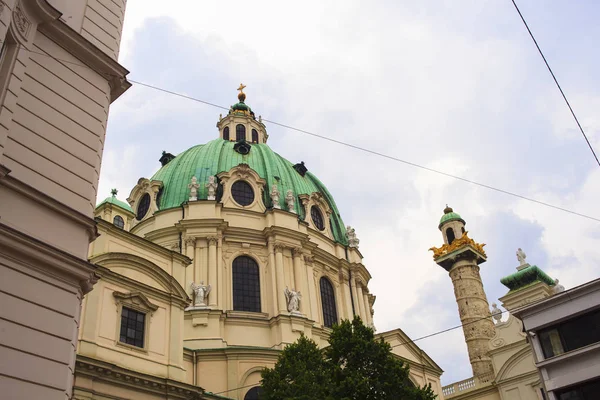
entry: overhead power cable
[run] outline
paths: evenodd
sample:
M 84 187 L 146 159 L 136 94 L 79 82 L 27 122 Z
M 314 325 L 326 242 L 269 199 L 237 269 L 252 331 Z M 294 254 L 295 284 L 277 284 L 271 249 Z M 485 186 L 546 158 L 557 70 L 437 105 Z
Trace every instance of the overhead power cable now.
M 513 192 L 495 187 L 479 182 L 422 165 L 359 146 L 331 138 L 275 121 L 263 118 L 263 121 L 291 130 L 344 146 L 401 163 L 414 167 L 458 180 L 487 189 L 551 208 L 594 221 L 600 222 L 600 218 L 594 217 L 545 202 Z M 190 96 L 129 78 L 129 82 L 155 90 L 192 101 L 200 103 L 224 110 L 229 110 L 229 108 Z M 52 58 L 58 61 L 69 63 L 82 67 L 89 68 L 88 66 L 71 61 L 60 59 L 45 53 L 28 50 L 33 53 Z M 104 74 L 110 76 L 115 76 L 110 74 Z
M 571 113 L 577 125 L 587 144 L 595 159 L 600 167 L 600 161 L 593 148 L 586 134 L 575 113 L 566 96 L 555 75 L 542 51 L 539 45 L 520 10 L 515 1 L 516 0 L 511 0 L 514 6 L 526 28 L 538 51 L 542 58 L 554 81 L 561 94 Z

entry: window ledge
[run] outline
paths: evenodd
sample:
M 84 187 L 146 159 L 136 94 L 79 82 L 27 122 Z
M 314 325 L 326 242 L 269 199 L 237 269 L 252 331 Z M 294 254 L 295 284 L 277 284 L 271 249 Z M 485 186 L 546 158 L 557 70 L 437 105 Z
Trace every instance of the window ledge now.
M 148 352 L 147 348 L 143 348 L 119 341 L 118 339 L 116 342 L 116 344 L 117 346 L 125 348 L 129 350 L 131 350 L 139 352 L 144 354 L 148 354 Z
M 537 367 L 544 367 L 555 363 L 559 363 L 570 358 L 577 357 L 582 354 L 600 350 L 600 341 L 592 344 L 570 351 L 563 353 L 559 355 L 544 359 L 536 364 Z
M 226 311 L 226 314 L 227 318 L 241 318 L 248 319 L 267 320 L 269 319 L 269 315 L 267 313 L 257 312 L 242 311 L 228 310 L 230 311 Z

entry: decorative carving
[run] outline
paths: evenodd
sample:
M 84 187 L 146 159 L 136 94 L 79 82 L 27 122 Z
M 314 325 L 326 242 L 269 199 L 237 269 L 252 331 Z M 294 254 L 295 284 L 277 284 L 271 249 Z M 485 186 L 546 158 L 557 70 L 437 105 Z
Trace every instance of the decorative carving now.
M 196 176 L 192 176 L 190 184 L 188 184 L 188 189 L 189 187 L 190 191 L 189 201 L 197 201 L 197 189 L 201 186 L 197 183 L 197 179 Z
M 98 282 L 99 278 L 99 277 L 96 273 L 92 273 L 92 274 L 88 279 L 80 281 L 80 285 L 82 289 L 82 291 L 84 295 L 88 293 L 92 290 L 94 285 Z
M 15 8 L 13 12 L 13 20 L 18 30 L 23 36 L 27 36 L 28 31 L 31 23 L 26 16 L 24 12 L 21 7 L 19 3 Z
M 492 308 L 491 312 L 492 316 L 495 321 L 495 323 L 499 323 L 501 321 L 502 317 L 502 311 L 498 308 L 496 303 L 492 303 Z
M 136 292 L 124 293 L 115 291 L 113 294 L 118 303 L 123 303 L 136 305 L 141 308 L 148 311 L 155 312 L 159 307 L 156 305 L 152 304 L 144 294 L 140 292 Z
M 505 339 L 501 338 L 498 338 L 491 341 L 491 346 L 494 348 L 496 348 L 504 346 L 506 343 Z
M 303 251 L 301 247 L 294 247 L 291 249 L 294 257 L 301 257 L 303 253 Z
M 274 245 L 275 252 L 283 252 L 283 250 L 287 247 L 284 243 L 278 242 L 277 241 Z
M 287 307 L 288 311 L 293 314 L 301 314 L 299 311 L 299 306 L 302 296 L 300 292 L 301 291 L 289 290 L 287 286 L 284 290 L 285 298 L 286 296 Z
M 194 237 L 186 237 L 184 240 L 186 246 L 195 246 L 196 240 L 196 238 Z
M 170 243 L 170 249 L 173 251 L 179 251 L 180 247 L 179 246 L 179 242 L 177 241 Z M 169 244 L 165 245 L 168 246 L 169 246 Z
M 559 284 L 559 280 L 557 279 L 554 280 L 555 284 L 553 288 L 554 295 L 555 294 L 560 293 L 564 291 L 565 289 L 565 287 L 563 285 Z
M 285 197 L 287 208 L 289 212 L 295 213 L 295 199 L 292 190 L 288 190 Z
M 244 180 L 248 179 L 253 171 L 249 166 L 248 164 L 242 163 L 237 166 L 236 174 L 240 179 L 244 179 Z
M 304 255 L 304 262 L 308 265 L 312 265 L 313 263 L 313 256 L 311 255 Z
M 356 235 L 355 230 L 355 229 L 350 226 L 346 226 L 346 236 L 348 240 L 348 243 L 349 247 L 359 248 L 359 240 Z
M 200 281 L 200 285 L 196 285 L 193 281 L 190 286 L 194 293 L 194 300 L 193 304 L 194 308 L 200 307 L 203 308 L 207 306 L 207 299 L 209 294 L 211 290 L 211 285 L 204 285 L 204 281 Z
M 206 186 L 208 192 L 207 199 L 208 200 L 216 200 L 216 191 L 218 187 L 218 185 L 215 181 L 215 176 L 209 176 L 208 179 L 208 183 L 204 185 Z
M 212 245 L 217 245 L 218 243 L 218 236 L 209 236 L 205 238 L 208 242 L 209 246 Z
M 472 239 L 468 237 L 468 231 L 465 231 L 461 237 L 461 238 L 456 239 L 450 244 L 443 244 L 440 248 L 432 247 L 428 250 L 433 251 L 433 259 L 435 260 L 452 252 L 462 247 L 466 246 L 470 246 L 472 247 L 483 256 L 486 257 L 486 254 L 483 248 L 486 245 L 477 243 Z
M 3 1 L 1 0 L 0 1 L 0 15 L 1 15 L 4 9 L 5 5 Z
M 520 266 L 523 266 L 527 264 L 526 259 L 526 255 L 524 251 L 520 248 L 517 249 L 516 254 L 518 260 L 520 264 Z
M 277 209 L 281 209 L 279 202 L 280 197 L 280 193 L 278 189 L 277 184 L 273 184 L 272 187 L 270 194 L 271 199 L 273 206 L 273 208 Z

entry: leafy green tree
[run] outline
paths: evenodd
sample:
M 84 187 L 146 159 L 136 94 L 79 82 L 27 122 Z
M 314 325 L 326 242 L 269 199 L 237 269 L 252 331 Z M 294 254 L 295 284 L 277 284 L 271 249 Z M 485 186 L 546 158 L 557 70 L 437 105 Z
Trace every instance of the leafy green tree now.
M 333 327 L 329 340 L 330 346 L 321 352 L 313 341 L 302 336 L 297 342 L 285 348 L 273 369 L 265 369 L 262 374 L 264 391 L 261 400 L 306 400 L 310 399 L 331 400 L 430 400 L 437 398 L 429 386 L 421 388 L 415 387 L 409 379 L 409 367 L 391 353 L 391 346 L 382 340 L 376 341 L 373 330 L 365 326 L 357 316 L 352 322 L 346 320 Z

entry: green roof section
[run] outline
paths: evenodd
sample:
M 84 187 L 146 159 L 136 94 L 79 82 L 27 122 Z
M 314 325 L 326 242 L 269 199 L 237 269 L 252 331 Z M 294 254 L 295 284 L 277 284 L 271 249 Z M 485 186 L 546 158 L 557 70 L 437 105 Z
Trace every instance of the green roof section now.
M 117 189 L 112 189 L 111 192 L 112 196 L 108 197 L 98 204 L 96 207 L 97 208 L 106 203 L 108 203 L 114 205 L 123 209 L 129 212 L 133 213 L 133 211 L 131 207 L 126 203 L 116 198 L 117 193 Z
M 454 220 L 460 221 L 464 224 L 466 223 L 465 222 L 459 214 L 453 211 L 454 210 L 450 207 L 446 206 L 444 210 L 444 214 L 441 218 L 438 227 L 439 229 L 444 224 L 451 221 L 456 221 Z
M 194 175 L 200 185 L 197 196 L 199 200 L 207 200 L 207 190 L 205 186 L 209 176 L 215 176 L 241 164 L 246 164 L 258 174 L 266 183 L 265 189 L 261 195 L 264 203 L 269 208 L 273 206 L 269 193 L 272 185 L 276 183 L 281 194 L 279 202 L 282 210 L 286 210 L 285 197 L 287 190 L 291 190 L 296 197 L 295 209 L 300 218 L 304 220 L 305 212 L 298 199 L 298 195 L 318 192 L 322 194 L 332 210 L 331 221 L 331 227 L 334 238 L 339 243 L 347 245 L 345 226 L 342 220 L 332 195 L 318 178 L 308 171 L 303 177 L 293 168 L 293 164 L 275 152 L 267 144 L 252 144 L 250 152 L 245 155 L 240 154 L 234 150 L 235 142 L 227 141 L 218 138 L 203 145 L 197 145 L 183 152 L 157 171 L 151 179 L 163 181 L 163 190 L 160 205 L 160 210 L 178 207 L 189 199 L 189 190 L 188 185 Z
M 501 279 L 500 282 L 507 287 L 510 291 L 514 291 L 520 289 L 537 281 L 543 282 L 550 286 L 554 286 L 556 282 L 538 267 L 534 265 L 531 265 Z

